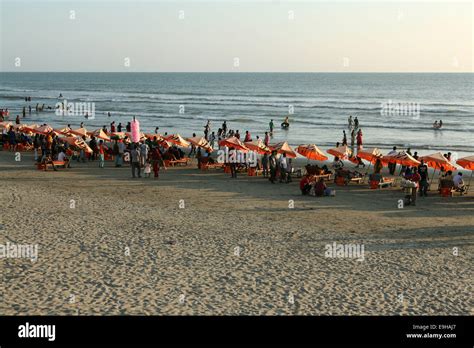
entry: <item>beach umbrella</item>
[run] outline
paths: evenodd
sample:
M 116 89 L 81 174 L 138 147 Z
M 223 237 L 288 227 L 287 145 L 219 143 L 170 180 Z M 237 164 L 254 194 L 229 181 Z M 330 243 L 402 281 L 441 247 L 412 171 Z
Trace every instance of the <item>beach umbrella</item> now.
M 465 169 L 473 171 L 474 169 L 474 156 L 466 156 L 468 157 L 464 157 L 457 160 L 456 163 Z
M 442 153 L 438 152 L 425 156 L 423 156 L 419 159 L 424 161 L 427 166 L 434 168 L 434 171 L 431 180 L 431 182 L 433 182 L 436 171 L 437 170 L 443 168 L 447 171 L 448 170 L 454 171 L 456 169 Z
M 308 144 L 306 145 L 299 145 L 297 149 L 296 150 L 299 154 L 311 160 L 322 161 L 324 161 L 328 159 L 328 157 L 324 155 L 324 153 L 314 144 Z
M 65 135 L 68 135 L 71 130 L 71 128 L 67 127 L 65 127 L 61 129 L 55 129 L 54 131 L 57 133 Z
M 342 146 L 341 146 L 329 149 L 326 152 L 336 157 L 338 157 L 341 159 L 347 159 L 351 157 L 352 152 L 350 148 L 348 146 L 344 145 Z
M 60 139 L 65 142 L 66 142 L 71 146 L 75 148 L 80 150 L 84 150 L 86 153 L 90 153 L 94 152 L 92 150 L 82 138 L 78 136 L 71 136 L 69 137 L 64 137 Z
M 368 149 L 362 149 L 357 152 L 357 157 L 359 157 L 362 159 L 364 159 L 372 163 L 374 163 L 377 159 L 382 157 L 382 154 L 378 148 L 370 148 Z
M 42 125 L 42 126 L 31 128 L 31 126 L 28 126 L 24 127 L 25 130 L 30 131 L 34 133 L 37 133 L 45 135 L 49 134 L 49 133 L 54 131 L 54 130 L 51 126 L 47 125 Z
M 94 137 L 108 141 L 110 141 L 110 137 L 100 128 L 92 132 L 88 132 L 89 137 L 90 136 L 94 136 Z
M 281 142 L 274 145 L 270 146 L 270 148 L 278 153 L 282 154 L 286 154 L 287 157 L 292 158 L 296 158 L 297 156 L 296 152 L 292 149 L 286 141 L 285 142 Z
M 424 161 L 427 165 L 433 168 L 438 169 L 444 168 L 446 170 L 454 170 L 456 169 L 454 165 L 440 152 L 438 152 L 425 156 L 423 156 L 419 159 Z
M 82 137 L 83 136 L 88 136 L 86 128 L 82 127 L 74 130 L 71 129 L 68 133 L 70 134 L 77 135 Z
M 457 160 L 456 163 L 465 169 L 470 170 L 471 170 L 471 175 L 469 181 L 468 187 L 470 188 L 471 181 L 474 171 L 474 156 L 467 156 L 469 157 L 464 157 Z
M 271 153 L 271 151 L 269 147 L 265 145 L 265 143 L 260 139 L 255 139 L 257 140 L 246 142 L 244 142 L 244 144 L 249 150 L 257 152 L 259 154 L 267 154 Z
M 392 163 L 399 164 L 403 166 L 408 166 L 410 167 L 417 166 L 421 163 L 420 162 L 410 155 L 403 151 L 390 155 L 386 155 L 382 157 L 382 163 L 386 165 L 388 163 Z
M 12 126 L 12 122 L 8 121 L 9 122 L 5 121 L 2 121 L 4 122 L 0 122 L 0 129 L 6 128 L 10 128 L 8 127 Z
M 207 140 L 203 137 L 193 137 L 191 138 L 187 138 L 187 142 L 188 141 L 196 146 L 203 148 L 206 150 L 213 151 L 212 147 L 210 145 Z
M 246 152 L 249 150 L 237 137 L 233 136 L 226 139 L 219 141 L 219 146 L 223 146 L 236 149 L 237 150 L 241 151 Z
M 131 123 L 131 141 L 135 143 L 139 142 L 141 139 L 140 129 L 139 124 L 139 122 L 134 116 L 133 119 Z
M 179 134 L 174 134 L 170 135 L 163 137 L 163 139 L 170 143 L 172 143 L 180 147 L 188 147 L 190 146 L 190 142 L 186 140 Z

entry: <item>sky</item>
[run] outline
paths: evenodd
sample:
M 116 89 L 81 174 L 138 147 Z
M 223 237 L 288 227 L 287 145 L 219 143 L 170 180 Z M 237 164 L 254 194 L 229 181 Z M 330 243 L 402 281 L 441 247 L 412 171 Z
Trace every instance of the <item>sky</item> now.
M 0 71 L 141 72 L 472 72 L 474 64 L 473 49 L 473 1 L 436 1 L 413 2 L 409 1 L 252 1 L 197 1 L 66 0 L 62 1 L 42 0 L 0 0 Z

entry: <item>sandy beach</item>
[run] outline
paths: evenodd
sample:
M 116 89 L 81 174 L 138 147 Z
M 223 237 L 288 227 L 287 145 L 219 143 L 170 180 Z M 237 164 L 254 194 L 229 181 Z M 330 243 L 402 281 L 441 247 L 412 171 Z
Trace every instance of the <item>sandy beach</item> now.
M 365 184 L 336 188 L 336 197 L 307 197 L 300 194 L 297 180 L 289 184 L 270 184 L 265 178 L 242 175 L 233 180 L 221 171 L 202 172 L 194 167 L 162 169 L 159 181 L 150 178 L 132 179 L 129 167 L 115 169 L 110 161 L 103 170 L 97 167 L 97 162 L 81 164 L 74 162 L 71 169 L 47 172 L 35 170 L 31 153 L 24 153 L 21 162 L 15 162 L 13 152 L 0 151 L 0 191 L 3 203 L 0 225 L 0 243 L 39 244 L 37 262 L 19 258 L 0 259 L 2 278 L 0 313 L 7 315 L 341 315 L 453 315 L 474 314 L 472 304 L 472 258 L 474 247 L 474 194 L 444 198 L 432 191 L 429 197 L 419 199 L 417 206 L 400 209 L 396 205 L 403 195 L 399 187 L 372 191 Z M 325 257 L 325 246 L 332 243 L 362 244 L 365 249 L 364 259 Z

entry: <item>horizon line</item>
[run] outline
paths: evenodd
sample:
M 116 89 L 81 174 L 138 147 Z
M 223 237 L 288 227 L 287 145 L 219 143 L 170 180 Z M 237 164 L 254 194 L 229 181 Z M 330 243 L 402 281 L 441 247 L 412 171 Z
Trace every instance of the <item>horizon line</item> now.
M 372 71 L 297 71 L 292 71 L 288 72 L 282 71 L 0 71 L 0 73 L 125 73 L 123 74 L 132 73 L 174 73 L 172 74 L 181 73 L 192 73 L 196 74 L 205 73 L 213 73 L 217 74 L 228 73 L 235 74 L 244 73 L 267 74 L 265 73 L 294 74 L 317 74 L 321 73 L 342 74 L 346 73 L 361 74 L 413 74 L 417 73 L 422 74 L 441 74 L 474 73 L 474 69 L 473 71 L 393 71 L 389 72 L 385 71 L 380 72 Z

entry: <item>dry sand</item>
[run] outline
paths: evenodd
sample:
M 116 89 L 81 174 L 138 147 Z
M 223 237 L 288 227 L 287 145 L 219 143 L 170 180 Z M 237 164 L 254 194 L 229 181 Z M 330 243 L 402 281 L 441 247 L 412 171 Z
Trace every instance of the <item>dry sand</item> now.
M 443 198 L 432 192 L 430 197 L 419 199 L 418 206 L 398 209 L 398 200 L 404 196 L 400 189 L 369 190 L 366 184 L 337 188 L 336 198 L 301 197 L 297 183 L 273 185 L 261 177 L 240 176 L 236 181 L 221 171 L 201 172 L 194 168 L 174 168 L 161 172 L 161 179 L 131 179 L 129 167 L 117 169 L 108 161 L 104 169 L 96 168 L 97 163 L 73 164 L 73 169 L 43 172 L 34 169 L 31 154 L 24 154 L 22 162 L 15 162 L 13 154 L 3 150 L 0 154 L 0 192 L 2 199 L 0 226 L 0 243 L 39 244 L 39 255 L 36 263 L 26 259 L 1 259 L 0 313 L 8 315 L 170 315 L 400 315 L 450 315 L 472 314 L 473 264 L 474 196 Z M 325 246 L 334 242 L 364 244 L 365 260 L 325 257 Z M 289 200 L 294 200 L 294 208 L 289 208 Z

